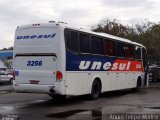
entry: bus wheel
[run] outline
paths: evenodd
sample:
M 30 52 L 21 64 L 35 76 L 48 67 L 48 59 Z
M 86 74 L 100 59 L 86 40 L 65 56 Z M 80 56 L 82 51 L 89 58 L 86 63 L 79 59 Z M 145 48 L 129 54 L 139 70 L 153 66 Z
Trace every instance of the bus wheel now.
M 139 89 L 141 87 L 142 83 L 141 78 L 138 78 L 137 83 L 137 87 L 135 88 Z
M 91 96 L 90 94 L 91 98 L 91 99 L 95 99 L 99 98 L 99 97 L 101 93 L 101 84 L 100 80 L 95 79 L 93 82 L 91 92 Z
M 133 91 L 136 91 L 141 87 L 142 83 L 141 78 L 138 78 L 137 83 L 135 88 L 132 88 Z

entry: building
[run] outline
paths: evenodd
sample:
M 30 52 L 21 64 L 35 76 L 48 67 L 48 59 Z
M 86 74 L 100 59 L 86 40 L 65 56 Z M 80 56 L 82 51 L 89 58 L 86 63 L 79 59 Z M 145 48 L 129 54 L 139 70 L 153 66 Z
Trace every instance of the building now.
M 4 65 L 8 68 L 12 68 L 13 63 L 12 65 L 13 61 L 13 50 L 1 50 L 0 53 L 0 59 Z M 1 62 L 0 61 L 0 63 L 1 63 Z
M 1 50 L 0 53 L 0 59 L 3 58 L 13 57 L 13 50 Z

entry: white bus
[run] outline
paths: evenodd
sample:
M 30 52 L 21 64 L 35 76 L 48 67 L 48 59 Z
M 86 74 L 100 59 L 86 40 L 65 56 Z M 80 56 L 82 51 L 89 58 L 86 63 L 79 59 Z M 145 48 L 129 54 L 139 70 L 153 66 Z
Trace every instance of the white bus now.
M 107 34 L 94 32 L 82 29 L 76 29 L 65 24 L 61 23 L 50 22 L 45 24 L 35 24 L 19 26 L 17 27 L 15 35 L 14 50 L 14 61 L 15 79 L 13 85 L 14 91 L 18 92 L 27 93 L 45 93 L 51 96 L 60 95 L 79 95 L 90 94 L 93 99 L 98 98 L 102 92 L 117 90 L 132 88 L 138 88 L 144 86 L 148 81 L 144 79 L 145 77 L 145 71 L 144 67 L 146 63 L 146 50 L 144 46 L 138 43 L 122 38 Z

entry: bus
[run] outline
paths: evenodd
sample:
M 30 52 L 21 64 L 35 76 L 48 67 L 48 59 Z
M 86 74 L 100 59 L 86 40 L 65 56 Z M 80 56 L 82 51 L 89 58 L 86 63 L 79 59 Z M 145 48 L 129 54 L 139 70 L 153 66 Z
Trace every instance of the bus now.
M 18 26 L 15 33 L 14 50 L 13 60 L 14 64 L 14 76 L 13 87 L 15 92 L 28 93 L 42 93 L 47 94 L 53 97 L 57 95 L 64 96 L 73 96 L 89 94 L 91 98 L 95 99 L 99 97 L 101 93 L 109 91 L 119 90 L 126 89 L 134 89 L 146 86 L 148 82 L 145 76 L 146 56 L 146 48 L 141 44 L 122 38 L 108 34 L 102 33 L 94 32 L 80 28 L 80 29 L 72 27 L 67 24 L 58 22 L 48 22 L 50 23 L 34 24 Z

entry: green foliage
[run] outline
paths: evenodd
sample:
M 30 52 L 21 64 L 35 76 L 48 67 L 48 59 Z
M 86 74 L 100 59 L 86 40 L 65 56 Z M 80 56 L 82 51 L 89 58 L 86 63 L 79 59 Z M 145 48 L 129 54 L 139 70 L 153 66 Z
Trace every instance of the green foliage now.
M 121 37 L 132 40 L 133 41 L 137 42 L 142 44 L 147 48 L 149 57 L 151 58 L 155 58 L 160 57 L 160 23 L 154 23 L 147 21 L 145 23 L 141 24 L 131 25 L 133 26 L 125 25 L 121 24 L 118 20 L 115 19 L 111 21 L 112 20 L 107 19 L 106 20 L 102 20 L 99 24 L 91 28 L 93 31 L 98 32 L 102 32 L 110 34 Z
M 4 48 L 0 50 L 13 50 L 13 47 L 7 47 L 9 48 Z

